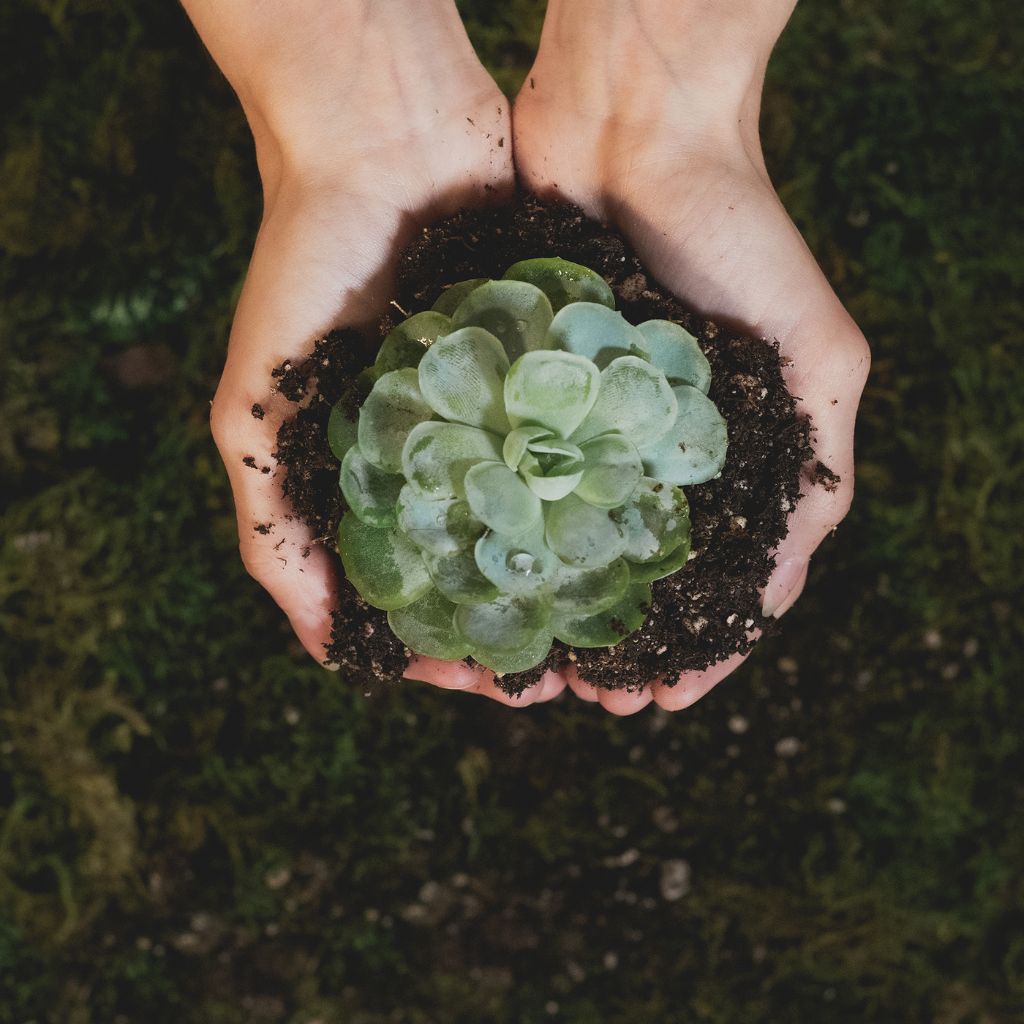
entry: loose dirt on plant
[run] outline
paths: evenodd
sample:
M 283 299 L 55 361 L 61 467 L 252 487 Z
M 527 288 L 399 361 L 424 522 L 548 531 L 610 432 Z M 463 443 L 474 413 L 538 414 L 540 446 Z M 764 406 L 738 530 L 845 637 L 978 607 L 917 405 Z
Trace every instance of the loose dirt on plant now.
M 469 278 L 498 277 L 514 262 L 540 256 L 559 256 L 594 269 L 608 280 L 622 314 L 633 323 L 659 318 L 677 321 L 696 336 L 713 369 L 710 396 L 728 423 L 730 450 L 720 478 L 685 489 L 691 510 L 693 556 L 682 570 L 652 585 L 653 601 L 644 626 L 612 648 L 572 649 L 556 641 L 542 666 L 498 678 L 501 688 L 514 696 L 536 681 L 545 670 L 574 662 L 581 677 L 602 688 L 635 688 L 656 677 L 671 685 L 682 671 L 701 669 L 754 646 L 753 630 L 767 628 L 760 611 L 760 593 L 774 568 L 771 552 L 787 532 L 787 518 L 799 499 L 802 469 L 811 455 L 809 421 L 797 414 L 795 401 L 784 384 L 778 346 L 697 317 L 650 276 L 621 235 L 589 219 L 576 207 L 521 196 L 511 205 L 459 213 L 425 229 L 398 259 L 396 296 L 373 338 L 351 330 L 337 330 L 317 341 L 312 355 L 300 363 L 287 362 L 273 372 L 279 393 L 301 407 L 280 428 L 275 458 L 284 469 L 284 490 L 296 514 L 310 525 L 317 542 L 332 546 L 344 505 L 338 486 L 339 463 L 328 447 L 326 427 L 332 405 L 341 400 L 354 416 L 362 397 L 355 378 L 374 358 L 382 338 L 407 315 L 429 308 L 447 286 Z M 347 671 L 384 679 L 399 679 L 407 661 L 407 650 L 388 628 L 385 613 L 369 607 L 345 581 L 326 658 Z M 819 462 L 807 479 L 834 488 L 839 479 Z

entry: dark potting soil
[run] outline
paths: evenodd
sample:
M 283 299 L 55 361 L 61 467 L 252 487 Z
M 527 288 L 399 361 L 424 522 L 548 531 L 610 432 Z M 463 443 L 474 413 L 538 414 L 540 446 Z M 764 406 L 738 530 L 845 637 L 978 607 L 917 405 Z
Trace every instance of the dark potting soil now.
M 512 205 L 462 212 L 425 229 L 399 258 L 395 301 L 372 338 L 351 330 L 336 330 L 317 342 L 313 355 L 299 364 L 286 363 L 274 371 L 278 393 L 302 406 L 279 430 L 276 459 L 285 469 L 284 489 L 296 513 L 310 525 L 318 542 L 332 546 L 344 505 L 338 486 L 338 461 L 328 448 L 326 427 L 332 405 L 342 399 L 354 415 L 362 398 L 355 377 L 372 362 L 384 334 L 408 315 L 429 308 L 448 285 L 470 278 L 500 277 L 509 265 L 527 258 L 556 255 L 595 269 L 609 282 L 623 315 L 634 324 L 656 317 L 678 321 L 696 336 L 713 369 L 710 396 L 728 423 L 729 454 L 720 478 L 685 489 L 690 505 L 695 556 L 678 572 L 652 584 L 653 602 L 644 626 L 612 648 L 571 649 L 556 640 L 544 665 L 499 678 L 499 686 L 515 695 L 537 680 L 544 671 L 574 661 L 581 677 L 602 688 L 634 688 L 658 676 L 671 685 L 683 670 L 698 670 L 754 645 L 749 631 L 764 627 L 759 595 L 774 566 L 770 552 L 787 533 L 787 517 L 799 498 L 801 474 L 811 454 L 809 421 L 797 415 L 795 401 L 784 384 L 777 345 L 743 335 L 694 315 L 650 276 L 626 242 L 613 230 L 589 219 L 577 208 L 521 196 Z M 406 665 L 407 650 L 388 628 L 385 613 L 368 606 L 345 581 L 326 658 L 355 673 L 397 680 Z M 834 474 L 819 463 L 807 473 L 814 482 L 835 487 Z

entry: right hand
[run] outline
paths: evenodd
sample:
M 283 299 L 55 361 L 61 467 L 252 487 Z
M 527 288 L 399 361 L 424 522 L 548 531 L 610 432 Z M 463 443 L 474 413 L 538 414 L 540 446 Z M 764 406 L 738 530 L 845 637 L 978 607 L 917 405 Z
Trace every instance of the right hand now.
M 551 0 L 537 59 L 516 102 L 513 115 L 516 166 L 525 185 L 539 194 L 570 201 L 622 230 L 655 276 L 702 316 L 736 325 L 754 336 L 777 339 L 786 361 L 785 378 L 801 413 L 812 418 L 815 457 L 841 477 L 832 490 L 803 481 L 803 497 L 790 517 L 788 534 L 776 551 L 776 568 L 765 590 L 763 615 L 779 617 L 801 594 L 811 553 L 845 516 L 853 496 L 853 423 L 871 359 L 865 339 L 829 285 L 771 185 L 760 148 L 758 121 L 763 74 L 771 51 L 793 7 L 793 0 L 726 0 L 713 6 L 689 0 Z M 736 656 L 699 673 L 686 673 L 671 687 L 660 681 L 636 680 L 632 691 L 599 691 L 569 670 L 569 684 L 579 696 L 619 714 L 631 714 L 653 700 L 669 711 L 690 706 L 745 660 Z

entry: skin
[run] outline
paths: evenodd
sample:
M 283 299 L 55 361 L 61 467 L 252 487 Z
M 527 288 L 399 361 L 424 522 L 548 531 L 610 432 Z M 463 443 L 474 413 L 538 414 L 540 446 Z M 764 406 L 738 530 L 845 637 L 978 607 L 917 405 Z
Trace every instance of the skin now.
M 537 58 L 513 111 L 516 166 L 524 185 L 540 194 L 576 202 L 595 217 L 613 222 L 626 234 L 655 276 L 707 317 L 777 341 L 786 360 L 786 383 L 815 425 L 815 455 L 842 478 L 833 492 L 804 480 L 803 498 L 790 518 L 789 533 L 776 552 L 777 566 L 762 600 L 765 616 L 783 615 L 803 590 L 811 554 L 847 514 L 853 494 L 853 423 L 870 362 L 866 341 L 828 284 L 772 187 L 757 134 L 761 92 L 767 60 L 794 7 L 794 0 L 551 0 Z M 674 687 L 654 680 L 630 692 L 596 690 L 571 671 L 566 678 L 574 692 L 616 714 L 632 714 L 653 702 L 672 712 L 690 706 L 743 662 L 738 655 L 699 673 L 685 673 Z
M 243 563 L 284 610 L 304 648 L 321 661 L 339 585 L 334 561 L 313 539 L 290 514 L 277 477 L 244 466 L 244 457 L 272 467 L 277 429 L 288 410 L 269 393 L 270 370 L 287 359 L 299 360 L 332 326 L 371 324 L 388 301 L 394 258 L 420 225 L 461 208 L 507 197 L 514 183 L 512 155 L 524 185 L 542 194 L 569 199 L 624 229 L 656 276 L 706 315 L 779 340 L 790 364 L 787 382 L 816 422 L 818 456 L 843 478 L 835 493 L 810 488 L 795 513 L 765 597 L 765 612 L 780 616 L 799 595 L 812 551 L 845 514 L 852 496 L 852 422 L 868 365 L 867 346 L 823 277 L 771 188 L 755 131 L 764 66 L 792 5 L 772 0 L 710 4 L 675 0 L 552 0 L 535 66 L 514 109 L 514 133 L 506 100 L 476 59 L 451 0 L 275 0 L 185 0 L 185 10 L 239 97 L 252 129 L 264 195 L 264 214 L 231 331 L 225 370 L 212 404 L 211 427 L 234 493 Z M 565 688 L 615 714 L 632 714 L 653 701 L 670 710 L 687 707 L 733 670 L 739 657 L 683 678 L 676 688 L 648 681 L 631 691 L 597 691 L 570 670 L 546 675 L 517 699 L 500 692 L 490 672 L 414 656 L 405 675 L 441 688 L 476 693 L 515 707 L 555 699 Z M 263 421 L 250 415 L 256 401 L 267 410 Z

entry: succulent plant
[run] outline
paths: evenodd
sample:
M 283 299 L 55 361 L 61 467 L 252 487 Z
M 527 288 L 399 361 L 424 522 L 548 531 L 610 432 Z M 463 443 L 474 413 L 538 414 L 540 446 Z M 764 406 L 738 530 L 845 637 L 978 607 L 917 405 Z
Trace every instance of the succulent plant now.
M 612 646 L 642 625 L 650 605 L 650 583 L 681 568 L 690 551 L 689 508 L 682 486 L 706 481 L 720 472 L 727 452 L 726 424 L 709 397 L 710 367 L 694 338 L 675 322 L 654 319 L 634 327 L 614 307 L 614 296 L 604 279 L 589 269 L 558 258 L 518 262 L 499 280 L 470 280 L 446 289 L 432 310 L 412 315 L 388 334 L 366 379 L 373 385 L 354 423 L 336 406 L 328 429 L 332 448 L 341 460 L 340 486 L 348 507 L 339 529 L 338 545 L 347 577 L 368 603 L 387 612 L 391 630 L 414 652 L 443 659 L 472 658 L 499 673 L 527 670 L 545 659 L 554 638 L 576 647 Z

